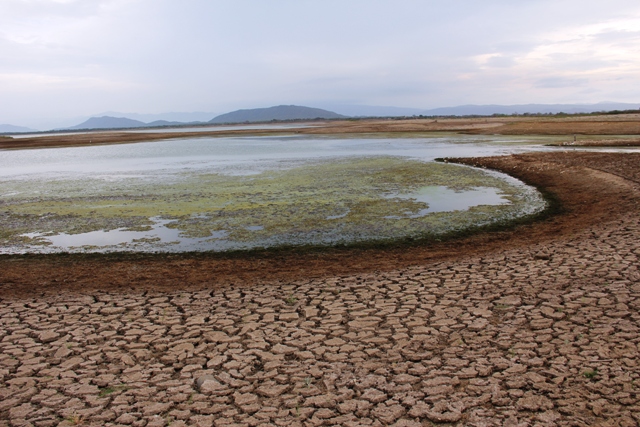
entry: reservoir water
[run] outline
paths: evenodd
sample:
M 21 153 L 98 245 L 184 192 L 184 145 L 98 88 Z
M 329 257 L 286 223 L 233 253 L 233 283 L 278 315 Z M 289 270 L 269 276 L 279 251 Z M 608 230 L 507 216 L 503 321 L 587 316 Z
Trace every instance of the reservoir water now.
M 398 156 L 426 161 L 444 157 L 465 157 L 498 155 L 546 149 L 526 138 L 474 136 L 448 136 L 425 138 L 387 138 L 365 137 L 342 138 L 330 137 L 312 137 L 295 135 L 284 137 L 199 138 L 158 141 L 144 143 L 20 150 L 10 150 L 0 151 L 0 179 L 40 179 L 53 176 L 65 178 L 87 175 L 105 174 L 105 179 L 138 176 L 151 176 L 158 177 L 187 170 L 195 172 L 214 171 L 229 173 L 249 174 L 272 168 L 279 168 L 315 160 L 361 156 Z
M 425 237 L 532 214 L 545 208 L 539 193 L 508 176 L 466 167 L 432 162 L 441 157 L 487 156 L 546 149 L 538 140 L 525 138 L 447 135 L 427 137 L 383 137 L 283 136 L 194 138 L 143 143 L 64 148 L 0 151 L 0 253 L 115 251 L 189 251 L 245 249 L 286 245 L 318 245 Z

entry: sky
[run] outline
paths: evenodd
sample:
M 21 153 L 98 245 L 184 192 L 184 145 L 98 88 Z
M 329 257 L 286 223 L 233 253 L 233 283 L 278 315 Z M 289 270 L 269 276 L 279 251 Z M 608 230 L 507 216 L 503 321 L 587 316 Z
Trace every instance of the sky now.
M 640 1 L 630 0 L 349 0 L 0 0 L 0 122 L 43 129 L 47 126 L 111 111 L 132 113 L 207 112 L 219 114 L 238 109 L 290 104 L 336 109 L 343 105 L 395 106 L 424 109 L 470 104 L 640 102 Z

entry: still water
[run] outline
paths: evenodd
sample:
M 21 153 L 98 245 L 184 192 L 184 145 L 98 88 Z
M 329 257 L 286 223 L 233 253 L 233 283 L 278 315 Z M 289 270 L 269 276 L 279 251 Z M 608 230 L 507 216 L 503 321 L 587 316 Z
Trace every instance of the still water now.
M 169 133 L 192 132 L 218 132 L 234 130 L 255 130 L 257 131 L 265 129 L 288 130 L 302 128 L 313 127 L 313 124 L 291 123 L 293 124 L 266 124 L 244 125 L 204 125 L 176 127 L 166 127 L 123 129 L 105 130 L 85 131 L 63 132 L 65 131 L 49 132 L 27 133 L 15 134 L 11 135 L 13 139 L 53 136 L 60 136 L 109 132 L 122 133 Z
M 430 137 L 352 137 L 306 136 L 197 138 L 104 146 L 0 151 L 0 195 L 5 212 L 1 212 L 0 253 L 76 251 L 158 251 L 221 250 L 290 245 L 347 243 L 354 241 L 403 238 L 405 232 L 420 238 L 420 233 L 445 232 L 458 227 L 491 222 L 491 215 L 501 219 L 534 213 L 545 206 L 537 191 L 505 175 L 475 171 L 477 183 L 470 182 L 460 166 L 438 166 L 438 180 L 433 182 L 418 176 L 415 182 L 392 183 L 394 172 L 403 170 L 402 161 L 413 167 L 443 157 L 488 156 L 547 149 L 538 141 L 527 138 L 444 135 Z M 442 178 L 442 168 L 452 168 L 451 183 Z M 372 183 L 363 167 L 371 169 L 371 176 L 380 176 L 380 182 Z M 483 206 L 505 209 L 489 213 Z M 464 189 L 455 182 L 464 175 Z M 314 205 L 313 216 L 304 209 Z M 126 201 L 119 198 L 118 191 L 126 195 Z M 304 226 L 294 221 L 304 217 Z M 332 174 L 324 185 L 324 174 Z M 466 212 L 459 221 L 453 217 Z M 194 202 L 195 192 L 202 196 Z M 353 177 L 363 171 L 363 178 Z
M 184 171 L 202 172 L 209 171 L 237 174 L 250 174 L 269 169 L 285 167 L 314 160 L 361 156 L 398 156 L 426 161 L 444 157 L 467 157 L 501 155 L 527 151 L 548 149 L 530 139 L 507 137 L 463 136 L 449 136 L 426 138 L 360 138 L 310 137 L 297 135 L 288 137 L 199 138 L 171 140 L 142 143 L 79 147 L 0 151 L 0 179 L 42 179 L 47 176 L 68 177 L 103 174 L 105 179 L 139 176 L 159 177 Z

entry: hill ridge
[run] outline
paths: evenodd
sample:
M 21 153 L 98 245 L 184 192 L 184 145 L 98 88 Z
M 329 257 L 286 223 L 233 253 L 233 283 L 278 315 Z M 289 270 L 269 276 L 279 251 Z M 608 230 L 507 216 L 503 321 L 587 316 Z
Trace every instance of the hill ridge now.
M 335 119 L 346 118 L 347 116 L 341 115 L 332 111 L 316 108 L 293 105 L 280 105 L 266 108 L 242 109 L 234 111 L 217 116 L 208 122 L 213 124 L 232 123 L 260 122 L 284 120 L 302 120 L 325 119 Z
M 36 130 L 31 128 L 20 126 L 13 125 L 9 124 L 0 124 L 0 133 L 24 133 L 39 132 Z

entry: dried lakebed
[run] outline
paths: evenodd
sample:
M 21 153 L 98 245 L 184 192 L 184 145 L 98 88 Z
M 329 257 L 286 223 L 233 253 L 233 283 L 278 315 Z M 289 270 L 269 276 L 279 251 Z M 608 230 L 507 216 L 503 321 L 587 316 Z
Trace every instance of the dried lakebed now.
M 344 251 L 330 262 L 344 265 L 335 274 L 317 264 L 318 254 L 286 259 L 278 268 L 279 256 L 224 259 L 193 254 L 139 257 L 67 256 L 0 256 L 0 425 L 71 426 L 317 426 L 324 425 L 417 427 L 427 425 L 484 426 L 635 426 L 640 422 L 639 361 L 640 290 L 639 247 L 640 155 L 543 154 L 466 160 L 470 163 L 506 171 L 557 195 L 565 213 L 497 236 L 495 243 L 477 237 L 455 243 L 455 256 L 431 257 L 419 247 L 389 251 Z
M 154 252 L 219 251 L 287 246 L 307 246 L 383 242 L 407 239 L 435 239 L 490 224 L 503 223 L 542 211 L 546 203 L 537 191 L 506 175 L 465 166 L 433 163 L 433 157 L 443 155 L 482 154 L 519 149 L 518 145 L 506 147 L 484 137 L 446 138 L 256 138 L 247 138 L 168 141 L 123 146 L 70 148 L 19 153 L 0 178 L 2 186 L 0 253 L 100 252 L 119 251 Z

